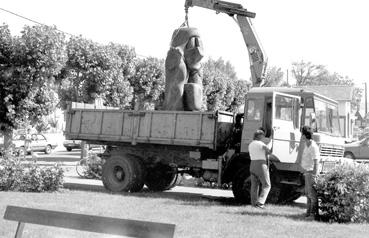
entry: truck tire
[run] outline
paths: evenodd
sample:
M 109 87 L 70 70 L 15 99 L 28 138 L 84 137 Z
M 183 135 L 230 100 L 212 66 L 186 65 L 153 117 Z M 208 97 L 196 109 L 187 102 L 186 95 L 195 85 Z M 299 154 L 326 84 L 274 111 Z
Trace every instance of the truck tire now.
M 132 190 L 137 191 L 140 183 L 143 179 L 140 171 L 138 166 L 134 159 L 130 156 L 124 155 L 114 155 L 107 159 L 103 166 L 102 173 L 102 181 L 105 188 L 113 192 L 120 192 L 122 191 L 127 192 Z
M 353 153 L 348 151 L 347 150 L 344 154 L 344 157 L 347 158 L 351 159 L 355 159 L 355 157 Z
M 283 196 L 282 188 L 282 184 L 280 183 L 281 177 L 278 171 L 275 167 L 276 166 L 271 165 L 270 168 L 270 176 L 271 188 L 268 195 L 266 202 L 266 203 L 277 204 L 280 202 L 280 197 Z
M 176 185 L 176 183 L 178 176 L 176 170 L 171 167 L 167 165 L 160 164 L 148 170 L 148 172 L 146 176 L 145 183 L 148 188 L 153 191 L 161 191 L 168 190 L 172 188 Z
M 251 202 L 250 192 L 251 188 L 251 178 L 250 174 L 249 169 L 247 166 L 246 168 L 240 169 L 235 175 L 232 181 L 232 190 L 236 201 L 242 204 L 250 204 Z
M 271 189 L 268 195 L 267 202 L 267 203 L 278 204 L 285 204 L 290 203 L 298 198 L 302 195 L 301 189 L 299 186 L 290 184 L 282 184 L 281 181 L 282 176 L 281 175 L 279 171 L 272 165 L 270 169 Z
M 302 190 L 297 186 L 293 185 L 283 184 L 281 187 L 281 192 L 280 194 L 278 203 L 281 204 L 286 204 L 290 203 L 299 198 L 302 194 Z

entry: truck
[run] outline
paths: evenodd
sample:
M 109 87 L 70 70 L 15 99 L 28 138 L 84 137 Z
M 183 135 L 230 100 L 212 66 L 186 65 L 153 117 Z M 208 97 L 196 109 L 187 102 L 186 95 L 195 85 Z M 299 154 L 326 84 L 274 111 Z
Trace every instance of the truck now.
M 300 130 L 304 124 L 314 128 L 314 140 L 318 143 L 321 155 L 320 172 L 328 171 L 344 160 L 343 138 L 340 134 L 337 102 L 316 93 L 299 88 L 283 88 L 257 87 L 251 89 L 247 94 L 244 113 L 236 114 L 221 111 L 213 112 L 167 111 L 138 111 L 114 109 L 90 109 L 77 104 L 70 106 L 66 114 L 66 124 L 65 133 L 66 139 L 87 141 L 87 143 L 108 145 L 102 156 L 105 160 L 102 172 L 102 182 L 107 189 L 114 192 L 124 191 L 139 192 L 145 184 L 151 191 L 164 191 L 175 186 L 178 175 L 184 173 L 219 185 L 230 184 L 235 198 L 240 202 L 247 204 L 250 200 L 250 174 L 249 169 L 250 159 L 248 147 L 257 128 L 263 127 L 276 160 L 270 161 L 270 167 L 272 187 L 268 202 L 281 203 L 294 200 L 303 194 L 304 180 L 299 162 L 303 147 Z
M 186 0 L 185 9 L 187 14 L 188 8 L 197 6 L 225 13 L 234 18 L 240 27 L 247 47 L 250 60 L 251 77 L 253 86 L 246 95 L 244 112 L 236 114 L 223 111 L 210 112 L 192 111 L 144 111 L 107 108 L 95 109 L 85 105 L 74 103 L 69 106 L 66 112 L 65 138 L 71 140 L 83 140 L 90 144 L 102 144 L 107 146 L 102 156 L 104 160 L 102 171 L 102 180 L 104 187 L 113 192 L 127 191 L 138 192 L 145 186 L 152 191 L 164 191 L 175 186 L 179 174 L 187 174 L 205 181 L 214 182 L 220 186 L 227 184 L 231 187 L 236 200 L 241 203 L 249 203 L 251 182 L 249 169 L 250 161 L 248 146 L 252 140 L 253 134 L 260 127 L 264 128 L 274 159 L 269 161 L 272 187 L 267 202 L 276 203 L 285 203 L 296 199 L 303 194 L 304 182 L 300 161 L 304 143 L 301 142 L 301 128 L 305 125 L 310 125 L 314 130 L 314 140 L 318 143 L 321 155 L 320 172 L 328 171 L 344 160 L 344 139 L 340 134 L 337 102 L 314 92 L 301 88 L 281 88 L 262 87 L 267 58 L 256 35 L 250 20 L 255 14 L 244 9 L 243 5 L 214 0 Z

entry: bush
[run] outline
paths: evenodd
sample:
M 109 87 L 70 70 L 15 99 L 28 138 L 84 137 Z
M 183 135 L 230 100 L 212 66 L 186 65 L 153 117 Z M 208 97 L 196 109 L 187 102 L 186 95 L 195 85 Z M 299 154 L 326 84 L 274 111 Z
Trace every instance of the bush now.
M 324 221 L 344 223 L 348 222 L 363 223 L 369 223 L 369 166 L 362 164 L 343 164 L 326 174 L 318 177 L 315 185 L 319 201 L 320 217 Z
M 36 163 L 23 161 L 16 157 L 4 157 L 0 159 L 0 191 L 6 191 L 10 190 L 14 191 L 31 192 L 57 191 L 62 185 L 63 181 L 63 171 L 61 167 L 57 165 L 50 167 L 39 167 Z

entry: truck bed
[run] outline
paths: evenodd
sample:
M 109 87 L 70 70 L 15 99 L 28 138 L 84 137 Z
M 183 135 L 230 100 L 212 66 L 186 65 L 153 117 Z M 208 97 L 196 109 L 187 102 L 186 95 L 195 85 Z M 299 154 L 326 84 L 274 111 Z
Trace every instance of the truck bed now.
M 141 143 L 204 147 L 216 150 L 216 146 L 224 146 L 225 142 L 232 132 L 233 114 L 221 111 L 215 112 L 199 112 L 177 111 L 144 111 L 122 110 L 111 108 L 105 108 L 99 109 L 91 108 L 74 103 L 66 112 L 66 127 L 64 132 L 66 139 L 75 140 L 81 140 L 99 142 L 106 144 L 110 144 L 129 143 L 133 145 Z

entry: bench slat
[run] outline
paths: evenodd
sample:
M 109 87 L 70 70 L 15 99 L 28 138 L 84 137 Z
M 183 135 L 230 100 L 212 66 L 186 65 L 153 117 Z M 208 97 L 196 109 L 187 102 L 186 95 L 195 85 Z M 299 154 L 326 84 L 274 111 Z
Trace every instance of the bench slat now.
M 175 228 L 174 224 L 159 223 L 115 218 L 79 214 L 54 211 L 11 206 L 7 206 L 4 216 L 4 219 L 27 223 L 64 228 L 86 231 L 109 234 L 116 235 L 120 235 L 138 237 L 173 237 Z

